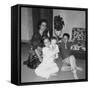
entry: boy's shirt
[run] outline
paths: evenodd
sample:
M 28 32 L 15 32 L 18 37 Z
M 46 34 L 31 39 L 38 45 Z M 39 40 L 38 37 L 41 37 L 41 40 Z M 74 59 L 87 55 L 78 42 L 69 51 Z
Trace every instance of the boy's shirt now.
M 55 52 L 55 59 L 57 59 L 58 58 L 59 48 L 57 44 L 53 47 L 55 48 L 52 48 L 52 44 L 51 46 L 52 52 Z
M 59 48 L 57 44 L 54 46 L 54 49 L 52 45 L 50 45 L 50 46 L 52 50 L 53 51 L 57 53 L 59 53 Z

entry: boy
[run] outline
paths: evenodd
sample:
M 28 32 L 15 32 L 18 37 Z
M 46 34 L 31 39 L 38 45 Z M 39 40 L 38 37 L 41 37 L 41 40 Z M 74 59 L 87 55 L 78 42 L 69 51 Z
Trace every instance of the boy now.
M 51 37 L 51 47 L 52 51 L 56 52 L 55 57 L 56 60 L 58 57 L 59 49 L 57 44 L 57 40 L 54 36 L 52 39 Z

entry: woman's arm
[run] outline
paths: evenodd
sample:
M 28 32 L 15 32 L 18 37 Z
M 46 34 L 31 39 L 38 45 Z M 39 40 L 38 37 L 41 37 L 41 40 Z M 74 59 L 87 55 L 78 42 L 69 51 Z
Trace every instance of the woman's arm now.
M 31 40 L 31 43 L 35 50 L 38 46 L 40 46 L 41 40 L 41 39 L 38 33 L 34 33 Z
M 42 62 L 42 57 L 41 57 L 39 52 L 38 49 L 35 49 L 35 52 L 41 62 Z

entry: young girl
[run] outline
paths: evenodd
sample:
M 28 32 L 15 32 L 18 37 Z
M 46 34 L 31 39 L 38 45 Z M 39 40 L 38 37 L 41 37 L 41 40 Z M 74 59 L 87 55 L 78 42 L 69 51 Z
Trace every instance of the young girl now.
M 56 54 L 59 52 L 51 47 L 52 46 L 48 38 L 45 38 L 44 40 L 44 44 L 45 46 L 42 51 L 43 53 L 43 59 L 41 63 L 35 70 L 36 75 L 47 79 L 51 76 L 55 74 L 55 73 L 59 71 L 59 69 L 57 65 L 54 61 L 56 57 Z

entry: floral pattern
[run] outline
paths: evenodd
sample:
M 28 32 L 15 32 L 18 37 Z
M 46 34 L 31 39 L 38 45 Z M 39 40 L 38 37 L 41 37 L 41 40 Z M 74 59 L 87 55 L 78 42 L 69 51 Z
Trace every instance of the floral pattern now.
M 83 28 L 73 28 L 72 31 L 72 39 L 73 41 L 79 43 L 77 44 L 85 45 L 86 39 L 86 30 Z
M 59 14 L 58 16 L 54 16 L 54 29 L 58 31 L 61 31 L 63 27 L 65 24 L 63 19 Z

